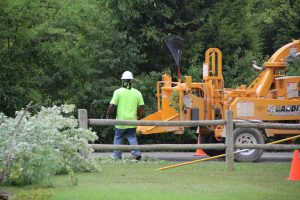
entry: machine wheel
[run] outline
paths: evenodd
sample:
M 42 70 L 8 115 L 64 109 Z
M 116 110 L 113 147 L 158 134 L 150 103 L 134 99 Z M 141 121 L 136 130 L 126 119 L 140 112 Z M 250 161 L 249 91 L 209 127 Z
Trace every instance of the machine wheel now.
M 203 144 L 207 144 L 220 143 L 224 143 L 224 141 L 220 141 L 216 140 L 216 137 L 215 139 L 214 134 L 210 133 L 212 134 L 205 134 L 201 135 L 200 139 L 200 143 Z M 218 155 L 226 153 L 225 152 L 225 150 L 209 149 L 203 149 L 204 152 L 209 156 L 214 156 Z
M 264 139 L 261 132 L 257 129 L 251 128 L 239 128 L 234 130 L 234 140 L 235 144 L 265 144 Z M 254 162 L 258 160 L 261 156 L 263 152 L 263 149 L 249 149 L 247 150 L 239 153 L 235 153 L 234 157 L 235 161 L 242 162 Z M 236 151 L 243 150 L 241 149 L 236 149 Z

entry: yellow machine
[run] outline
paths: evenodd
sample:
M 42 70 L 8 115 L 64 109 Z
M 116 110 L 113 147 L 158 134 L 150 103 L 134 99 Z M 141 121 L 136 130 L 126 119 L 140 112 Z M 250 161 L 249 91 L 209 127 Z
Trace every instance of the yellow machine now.
M 233 111 L 233 118 L 236 120 L 243 120 L 260 122 L 300 123 L 300 76 L 284 76 L 287 69 L 287 63 L 300 55 L 300 40 L 294 40 L 294 41 L 282 47 L 274 53 L 272 57 L 266 62 L 262 68 L 253 63 L 254 68 L 261 71 L 259 75 L 248 87 L 242 85 L 234 89 L 224 88 L 222 69 L 222 54 L 220 50 L 216 48 L 211 48 L 206 51 L 205 56 L 205 62 L 203 65 L 203 82 L 199 83 L 192 82 L 192 76 L 185 76 L 185 81 L 172 82 L 170 75 L 164 74 L 161 81 L 157 82 L 157 93 L 158 111 L 150 115 L 142 120 L 178 121 L 187 120 L 207 120 L 224 119 L 225 111 L 229 109 Z M 251 144 L 260 144 L 264 143 L 264 137 L 268 137 L 280 134 L 285 135 L 300 134 L 300 130 L 285 130 L 245 128 L 239 128 L 234 130 L 234 138 L 236 143 Z M 200 128 L 201 143 L 213 143 L 224 142 L 226 136 L 223 125 Z M 183 133 L 185 127 L 147 126 L 141 126 L 136 130 L 142 134 L 151 134 L 171 132 Z M 236 161 L 256 161 L 262 154 L 264 150 L 256 149 L 252 149 L 247 151 L 235 154 Z M 213 156 L 223 152 L 219 150 L 204 150 L 206 154 Z

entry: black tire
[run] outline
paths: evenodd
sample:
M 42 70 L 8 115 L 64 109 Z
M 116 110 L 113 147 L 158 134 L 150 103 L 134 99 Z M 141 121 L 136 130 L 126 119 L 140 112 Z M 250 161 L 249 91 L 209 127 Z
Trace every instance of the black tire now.
M 262 134 L 258 129 L 252 128 L 239 128 L 234 130 L 234 140 L 235 144 L 265 144 L 264 139 Z M 234 157 L 235 161 L 242 162 L 254 162 L 258 160 L 261 156 L 262 155 L 264 150 L 262 149 L 250 149 L 244 152 L 236 153 L 235 153 Z M 238 151 L 242 149 L 237 149 L 234 151 Z
M 204 134 L 200 136 L 200 143 L 203 144 L 209 144 L 220 143 L 224 143 L 224 141 L 220 141 L 216 140 L 216 137 L 215 139 L 214 134 L 210 133 L 212 134 Z M 218 155 L 226 153 L 225 152 L 225 150 L 209 149 L 203 149 L 204 152 L 209 156 L 214 156 Z

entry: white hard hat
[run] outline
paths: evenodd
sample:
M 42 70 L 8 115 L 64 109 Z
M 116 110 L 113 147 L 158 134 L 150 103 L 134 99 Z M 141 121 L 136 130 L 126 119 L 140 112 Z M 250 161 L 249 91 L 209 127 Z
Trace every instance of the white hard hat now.
M 123 80 L 124 79 L 134 79 L 133 76 L 133 74 L 129 71 L 125 71 L 122 75 L 121 79 Z

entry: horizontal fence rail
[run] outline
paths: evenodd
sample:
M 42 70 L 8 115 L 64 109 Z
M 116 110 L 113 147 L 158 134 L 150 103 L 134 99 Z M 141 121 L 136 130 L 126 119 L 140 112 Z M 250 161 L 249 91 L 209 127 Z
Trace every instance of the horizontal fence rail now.
M 278 123 L 274 123 L 256 122 L 246 122 L 234 121 L 234 126 L 238 128 L 250 128 L 267 129 L 273 129 L 290 130 L 300 130 L 300 124 L 290 124 Z
M 273 150 L 295 150 L 300 149 L 300 145 L 288 144 L 235 144 L 234 147 L 236 149 L 256 149 Z
M 189 127 L 200 126 L 219 125 L 225 125 L 225 120 L 213 120 L 193 121 L 149 121 L 139 120 L 135 121 L 127 120 L 123 120 L 103 119 L 88 119 L 88 124 L 91 125 L 102 125 L 100 126 L 107 125 L 127 125 L 132 126 L 130 125 L 137 126 L 191 126 Z
M 181 151 L 186 150 L 209 149 L 216 149 L 220 150 L 225 149 L 226 145 L 224 144 L 165 144 L 143 145 L 121 145 L 101 144 L 91 144 L 91 146 L 96 152 L 99 151 L 111 151 L 115 150 L 126 151 L 136 150 L 145 151 L 168 151 L 177 150 Z M 254 149 L 275 150 L 295 150 L 300 149 L 300 145 L 292 144 L 269 144 L 271 145 L 265 144 L 237 144 L 233 146 L 236 149 Z
M 162 151 L 180 150 L 180 151 L 184 150 L 188 150 L 207 149 L 225 149 L 225 144 L 218 144 L 163 144 L 143 145 L 119 145 L 99 144 L 91 144 L 91 147 L 96 151 L 111 151 L 115 150 L 126 151 L 136 150 L 145 151 Z
M 126 120 L 104 119 L 88 119 L 88 124 L 91 125 L 102 126 L 108 125 L 113 125 L 146 126 L 185 126 L 189 127 L 202 126 L 208 126 L 225 125 L 227 121 L 223 120 L 212 120 L 190 121 L 154 121 L 156 120 L 150 121 L 139 121 L 141 120 L 134 121 Z M 276 123 L 254 122 L 249 122 L 233 121 L 234 127 L 237 128 L 248 128 L 269 129 L 294 130 L 300 130 L 300 124 L 290 124 Z

